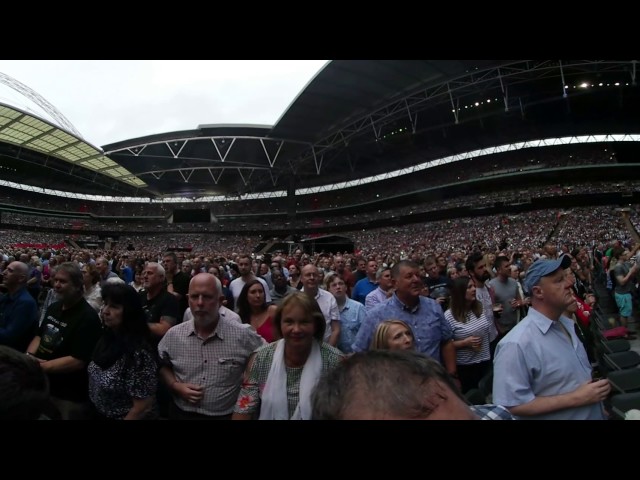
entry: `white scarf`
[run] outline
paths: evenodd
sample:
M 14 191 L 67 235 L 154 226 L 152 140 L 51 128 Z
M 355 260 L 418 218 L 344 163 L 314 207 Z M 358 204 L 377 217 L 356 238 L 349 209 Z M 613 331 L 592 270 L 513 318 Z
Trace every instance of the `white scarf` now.
M 277 342 L 271 366 L 261 398 L 260 420 L 289 420 L 287 393 L 287 378 L 284 357 L 284 338 Z M 303 368 L 299 390 L 299 402 L 290 420 L 309 420 L 311 416 L 311 394 L 320 377 L 322 369 L 322 359 L 318 342 L 314 340 L 312 344 L 312 350 Z

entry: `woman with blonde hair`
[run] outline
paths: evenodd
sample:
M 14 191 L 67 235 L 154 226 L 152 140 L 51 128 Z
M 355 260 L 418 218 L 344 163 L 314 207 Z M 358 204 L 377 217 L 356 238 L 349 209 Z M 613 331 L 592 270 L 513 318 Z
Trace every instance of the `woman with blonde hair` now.
M 486 253 L 484 256 L 484 260 L 486 264 L 486 271 L 490 274 L 491 278 L 495 278 L 496 277 L 496 273 L 494 269 L 495 259 L 496 261 L 496 255 L 493 253 Z
M 388 350 L 411 350 L 415 349 L 415 344 L 413 332 L 408 324 L 401 320 L 396 319 L 392 319 L 381 322 L 377 327 L 374 333 L 370 349 L 375 350 L 383 349 Z
M 338 364 L 343 356 L 342 352 L 323 341 L 326 322 L 316 300 L 303 293 L 293 293 L 285 297 L 275 313 L 274 325 L 278 335 L 281 339 L 257 349 L 250 357 L 232 419 L 237 420 L 248 420 L 256 418 L 263 420 L 311 420 L 311 395 L 320 377 Z

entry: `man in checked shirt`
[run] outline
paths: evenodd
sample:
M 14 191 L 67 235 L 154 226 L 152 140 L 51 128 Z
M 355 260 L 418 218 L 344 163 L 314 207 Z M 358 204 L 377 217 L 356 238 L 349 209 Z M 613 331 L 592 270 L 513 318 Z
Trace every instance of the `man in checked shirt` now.
M 173 400 L 168 418 L 182 420 L 198 419 L 221 420 L 230 419 L 241 385 L 243 373 L 250 354 L 262 344 L 262 339 L 253 329 L 247 328 L 235 321 L 226 319 L 218 314 L 220 293 L 217 289 L 213 274 L 201 273 L 193 277 L 189 286 L 189 305 L 194 319 L 175 326 L 164 335 L 158 347 L 162 364 L 161 377 L 173 395 Z

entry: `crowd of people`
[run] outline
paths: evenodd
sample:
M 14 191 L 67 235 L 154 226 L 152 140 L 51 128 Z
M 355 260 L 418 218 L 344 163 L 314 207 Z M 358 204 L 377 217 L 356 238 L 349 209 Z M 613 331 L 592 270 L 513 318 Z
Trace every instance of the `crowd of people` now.
M 614 322 L 629 335 L 638 315 L 639 252 L 640 205 L 629 205 L 627 221 L 618 205 L 530 211 L 409 223 L 410 216 L 463 207 L 493 207 L 496 203 L 525 204 L 539 198 L 598 193 L 636 193 L 636 182 L 561 183 L 533 188 L 507 188 L 493 192 L 432 199 L 402 207 L 382 206 L 403 184 L 402 195 L 462 181 L 536 170 L 618 162 L 615 153 L 601 146 L 583 145 L 533 150 L 528 149 L 469 159 L 456 167 L 431 167 L 429 177 L 411 175 L 366 186 L 304 195 L 296 197 L 296 217 L 289 217 L 290 199 L 224 199 L 209 203 L 95 202 L 0 188 L 0 204 L 48 210 L 45 216 L 3 210 L 0 257 L 0 418 L 95 419 L 99 420 L 406 419 L 606 419 L 610 414 L 604 403 L 612 389 L 607 379 L 592 381 L 595 360 L 588 316 L 605 294 L 618 309 Z M 355 250 L 339 252 L 303 250 L 303 245 L 290 242 L 287 249 L 271 250 L 285 239 L 264 240 L 260 231 L 320 230 L 351 238 Z M 170 223 L 175 208 L 208 207 L 217 220 L 210 223 Z M 357 213 L 336 214 L 334 208 L 370 204 Z M 361 228 L 365 223 L 388 219 L 385 228 Z M 490 384 L 491 394 L 477 397 Z
M 356 252 L 305 252 L 299 248 L 260 255 L 251 253 L 255 238 L 187 235 L 191 250 L 169 251 L 169 243 L 183 243 L 177 234 L 129 237 L 126 251 L 116 242 L 108 249 L 32 246 L 61 240 L 34 232 L 4 232 L 1 254 L 0 343 L 22 355 L 14 367 L 23 369 L 26 355 L 37 394 L 24 389 L 38 408 L 26 402 L 21 415 L 68 419 L 182 419 L 461 418 L 490 419 L 561 418 L 592 419 L 608 417 L 602 403 L 610 393 L 609 381 L 590 382 L 592 365 L 587 344 L 570 319 L 579 300 L 582 309 L 594 304 L 594 283 L 604 274 L 618 309 L 617 323 L 627 328 L 638 313 L 638 266 L 633 262 L 640 250 L 619 213 L 608 207 L 561 211 L 539 211 L 507 216 L 465 218 L 352 233 Z M 369 369 L 376 367 L 407 379 L 405 400 L 399 403 L 387 395 L 392 384 Z M 493 379 L 493 403 L 472 404 L 467 398 L 489 377 Z M 566 369 L 550 369 L 554 362 L 566 362 Z M 532 333 L 551 328 L 552 338 Z M 365 395 L 368 408 L 354 408 Z M 543 377 L 531 379 L 534 371 Z
M 358 249 L 365 253 L 390 255 L 394 253 L 412 252 L 423 253 L 426 249 L 441 250 L 462 248 L 468 250 L 475 245 L 496 249 L 504 248 L 517 249 L 551 240 L 557 243 L 572 243 L 592 246 L 596 243 L 616 239 L 628 240 L 629 234 L 616 205 L 593 207 L 581 207 L 553 210 L 536 210 L 514 214 L 501 214 L 406 224 L 389 227 L 354 230 L 337 228 L 334 232 L 353 239 Z M 107 243 L 114 246 L 106 249 L 117 251 L 130 250 L 133 255 L 152 254 L 167 248 L 188 248 L 194 253 L 229 257 L 233 252 L 252 251 L 262 241 L 258 233 L 265 228 L 262 224 L 251 230 L 247 227 L 247 235 L 208 232 L 204 230 L 200 233 L 182 233 L 179 229 L 171 227 L 172 233 L 165 233 L 168 227 L 144 230 L 147 234 L 118 233 L 117 228 L 108 232 L 108 239 L 82 234 L 56 234 L 28 229 L 17 230 L 6 227 L 2 231 L 2 243 L 5 248 L 14 245 L 59 245 L 65 242 L 73 248 L 75 240 L 80 243 L 100 241 L 103 246 Z M 636 220 L 638 206 L 632 206 L 630 219 L 632 223 Z M 47 226 L 52 226 L 50 218 Z

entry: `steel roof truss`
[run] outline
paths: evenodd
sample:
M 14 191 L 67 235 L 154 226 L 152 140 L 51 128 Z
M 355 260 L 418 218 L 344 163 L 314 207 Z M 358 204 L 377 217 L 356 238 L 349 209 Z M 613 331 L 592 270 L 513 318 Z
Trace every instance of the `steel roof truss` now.
M 270 167 L 273 167 L 281 150 L 282 146 L 285 143 L 282 141 L 276 141 L 278 148 L 272 161 L 272 159 L 271 159 L 264 142 L 264 138 L 260 138 L 259 140 L 263 148 L 265 154 L 269 163 Z
M 317 174 L 319 175 L 321 170 L 324 157 L 324 155 L 321 155 L 319 160 L 318 162 L 318 157 L 315 150 L 315 147 L 312 147 L 313 152 L 313 156 Z
M 505 104 L 508 110 L 508 93 L 503 79 L 508 76 L 515 82 L 523 82 L 542 77 L 557 75 L 560 65 L 558 61 L 545 60 L 536 62 L 532 61 L 516 62 L 514 64 L 492 68 L 479 72 L 468 73 L 446 83 L 425 89 L 408 95 L 403 100 L 397 100 L 362 118 L 356 120 L 345 126 L 338 132 L 333 132 L 315 143 L 316 150 L 315 154 L 319 154 L 322 150 L 336 147 L 335 139 L 340 137 L 340 143 L 348 142 L 353 137 L 366 132 L 366 128 L 372 127 L 375 138 L 379 138 L 381 129 L 376 123 L 392 121 L 398 110 L 397 106 L 399 102 L 404 105 L 406 98 L 411 97 L 413 107 L 432 99 L 447 94 L 451 96 L 456 92 L 458 98 L 464 94 L 469 94 L 477 91 L 474 87 L 480 84 L 484 84 L 490 87 L 493 82 L 496 88 L 500 85 L 503 95 L 507 100 Z M 569 66 L 574 69 L 597 67 L 600 70 L 615 69 L 621 62 L 586 61 L 582 60 L 573 62 Z M 301 155 L 301 162 L 314 155 L 311 149 Z
M 129 151 L 132 154 L 137 157 L 138 156 L 144 151 L 148 144 L 144 144 L 144 145 L 132 147 L 127 147 L 125 150 Z M 113 152 L 109 152 L 112 153 L 117 152 L 115 151 Z M 107 153 L 104 154 L 107 155 Z
M 237 168 L 237 170 L 242 179 L 245 186 L 247 186 L 251 177 L 252 176 L 255 169 L 254 168 L 250 169 L 249 168 L 249 173 L 248 177 L 245 178 L 245 177 L 242 172 L 242 170 L 241 168 Z
M 227 148 L 225 154 L 224 152 L 224 156 L 221 152 L 220 149 L 217 144 L 215 138 L 211 137 L 211 140 L 221 160 L 223 163 L 231 150 L 235 142 L 237 137 L 233 137 L 232 141 L 231 142 Z M 222 144 L 224 144 L 226 140 L 226 138 L 222 138 Z
M 268 170 L 269 174 L 271 178 L 272 183 L 274 187 L 276 186 L 279 176 L 277 173 L 274 177 L 274 174 L 272 170 Z
M 459 98 L 457 98 L 455 104 L 454 101 L 453 96 L 451 91 L 449 88 L 449 95 L 452 108 L 454 117 L 455 124 L 457 125 L 459 122 L 459 118 L 458 114 L 459 110 Z
M 351 173 L 354 173 L 357 161 L 357 158 L 354 159 L 350 151 L 347 155 L 347 160 Z
M 179 156 L 181 152 L 185 146 L 188 141 L 189 140 L 184 140 L 186 141 L 183 141 L 179 148 L 177 152 L 174 150 L 170 144 L 170 141 L 166 141 L 165 144 L 175 159 L 179 158 Z M 177 144 L 177 141 L 173 141 L 174 144 Z M 173 145 L 176 146 L 178 145 Z
M 178 172 L 181 176 L 186 184 L 189 180 L 193 174 L 195 170 L 196 169 L 179 169 Z M 185 173 L 188 172 L 188 175 L 185 176 Z
M 224 167 L 220 169 L 217 179 L 213 172 L 211 168 L 207 168 L 207 169 L 215 184 L 218 185 L 218 183 L 225 169 Z
M 416 111 L 415 117 L 413 116 L 407 99 L 405 99 L 405 104 L 409 118 L 411 125 L 412 129 L 412 133 L 415 134 L 416 133 L 417 119 L 418 115 Z

